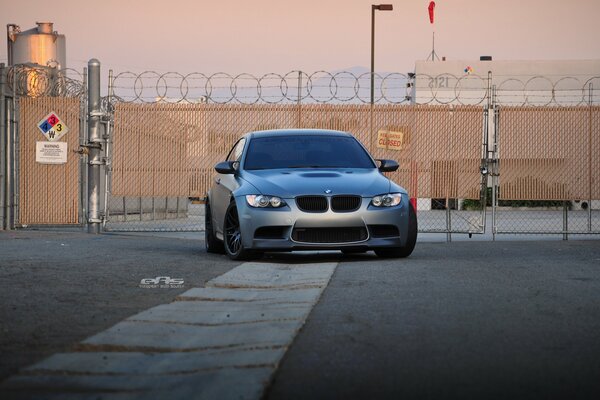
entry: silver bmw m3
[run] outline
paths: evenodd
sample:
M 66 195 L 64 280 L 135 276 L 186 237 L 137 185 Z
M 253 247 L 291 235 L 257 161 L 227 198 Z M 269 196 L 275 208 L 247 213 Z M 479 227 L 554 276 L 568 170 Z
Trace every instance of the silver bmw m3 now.
M 239 139 L 229 153 L 225 161 L 218 163 L 215 167 L 217 174 L 206 198 L 206 248 L 208 252 L 225 253 L 234 260 L 248 259 L 261 256 L 265 251 L 340 250 L 345 253 L 357 253 L 372 250 L 380 257 L 407 257 L 413 252 L 417 237 L 417 217 L 406 190 L 381 173 L 395 171 L 399 165 L 393 160 L 374 160 L 361 143 L 349 133 L 325 130 L 293 130 L 252 131 Z

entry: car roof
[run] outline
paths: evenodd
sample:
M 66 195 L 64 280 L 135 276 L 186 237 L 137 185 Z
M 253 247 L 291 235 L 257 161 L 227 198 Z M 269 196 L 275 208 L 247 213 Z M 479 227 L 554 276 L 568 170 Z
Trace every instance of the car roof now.
M 341 131 L 322 129 L 276 129 L 272 130 L 266 130 L 250 132 L 244 136 L 251 138 L 273 137 L 276 136 L 313 136 L 326 135 L 331 136 L 354 137 L 349 133 Z

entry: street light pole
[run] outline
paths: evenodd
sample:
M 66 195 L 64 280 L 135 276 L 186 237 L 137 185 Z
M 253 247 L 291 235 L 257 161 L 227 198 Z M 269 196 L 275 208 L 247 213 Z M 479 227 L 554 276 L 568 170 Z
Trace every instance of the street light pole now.
M 378 5 L 372 5 L 371 20 L 371 70 L 370 77 L 371 75 L 370 96 L 370 102 L 372 106 L 374 103 L 374 70 L 375 34 L 375 10 L 386 11 L 393 11 L 393 4 L 380 4 Z

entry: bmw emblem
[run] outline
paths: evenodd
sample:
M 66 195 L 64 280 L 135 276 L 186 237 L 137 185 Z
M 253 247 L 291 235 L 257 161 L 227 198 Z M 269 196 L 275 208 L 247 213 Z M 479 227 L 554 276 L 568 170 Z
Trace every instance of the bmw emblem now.
M 326 194 L 330 194 L 332 191 L 333 190 L 327 189 L 324 191 Z

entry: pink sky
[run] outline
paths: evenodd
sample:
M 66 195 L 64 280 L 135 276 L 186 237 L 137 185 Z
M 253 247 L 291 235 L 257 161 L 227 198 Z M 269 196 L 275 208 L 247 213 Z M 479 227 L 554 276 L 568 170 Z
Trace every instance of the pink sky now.
M 259 74 L 270 72 L 282 73 L 299 69 L 310 72 L 321 70 L 331 71 L 356 66 L 369 67 L 370 57 L 370 7 L 373 1 L 357 0 L 237 0 L 233 1 L 179 0 L 162 1 L 154 0 L 104 0 L 100 1 L 48 0 L 1 1 L 0 17 L 3 28 L 8 23 L 16 23 L 24 30 L 34 27 L 36 21 L 52 21 L 57 31 L 67 36 L 67 62 L 69 67 L 81 69 L 92 56 L 101 60 L 104 69 L 141 71 L 146 70 L 189 72 L 196 71 L 208 73 L 222 71 L 234 74 L 244 72 Z M 496 59 L 600 59 L 600 0 L 438 0 L 436 8 L 436 52 L 451 59 L 477 60 L 480 55 L 491 55 Z M 376 69 L 380 71 L 413 71 L 415 60 L 425 59 L 431 50 L 431 27 L 427 14 L 428 0 L 385 1 L 394 5 L 394 12 L 377 12 Z M 0 62 L 6 62 L 6 47 L 3 43 L 0 53 Z

